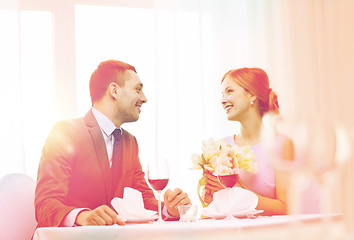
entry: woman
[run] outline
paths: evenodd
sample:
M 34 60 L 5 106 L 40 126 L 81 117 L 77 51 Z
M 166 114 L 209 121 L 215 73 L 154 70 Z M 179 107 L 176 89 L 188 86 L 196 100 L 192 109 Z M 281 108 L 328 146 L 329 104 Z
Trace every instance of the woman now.
M 236 186 L 244 188 L 253 191 L 259 198 L 257 209 L 264 209 L 264 215 L 287 214 L 285 187 L 286 189 L 285 178 L 279 173 L 277 173 L 266 154 L 262 154 L 261 131 L 263 127 L 262 120 L 263 116 L 267 113 L 279 114 L 279 108 L 277 96 L 269 86 L 269 82 L 267 74 L 261 68 L 243 68 L 228 71 L 221 80 L 222 98 L 221 103 L 226 112 L 228 120 L 233 121 L 238 121 L 241 125 L 241 129 L 238 134 L 224 138 L 225 141 L 232 146 L 250 146 L 257 157 L 258 170 L 256 174 L 240 170 L 240 181 Z M 293 159 L 293 145 L 291 140 L 281 135 L 277 135 L 275 141 L 277 152 L 282 159 Z M 207 179 L 204 190 L 204 200 L 208 205 L 212 200 L 212 193 L 223 188 L 214 175 L 206 173 Z

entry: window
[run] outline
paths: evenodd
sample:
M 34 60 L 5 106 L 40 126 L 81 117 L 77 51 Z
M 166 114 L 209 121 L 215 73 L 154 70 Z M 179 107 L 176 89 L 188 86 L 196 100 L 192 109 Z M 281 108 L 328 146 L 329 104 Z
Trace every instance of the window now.
M 22 171 L 35 178 L 36 176 L 42 147 L 48 133 L 50 127 L 53 123 L 54 88 L 53 79 L 53 60 L 52 17 L 50 12 L 46 11 L 19 11 L 20 17 L 18 19 L 18 11 L 2 10 L 0 22 L 6 24 L 0 25 L 0 29 L 4 43 L 0 45 L 3 50 L 0 58 L 3 66 L 9 66 L 4 69 L 5 88 L 3 86 L 1 91 L 4 116 L 2 126 L 0 140 L 1 143 L 2 161 L 1 175 L 11 172 L 17 172 Z
M 80 5 L 76 5 L 75 12 L 77 75 L 77 103 L 78 115 L 82 116 L 90 109 L 91 105 L 89 90 L 89 80 L 92 73 L 101 61 L 112 59 L 123 61 L 133 65 L 136 69 L 140 78 L 144 85 L 144 93 L 147 95 L 148 103 L 143 105 L 141 114 L 138 122 L 125 124 L 122 126 L 136 136 L 139 142 L 152 143 L 152 145 L 140 144 L 139 147 L 140 156 L 155 156 L 155 105 L 155 64 L 154 60 L 155 56 L 154 11 L 150 9 L 95 6 Z

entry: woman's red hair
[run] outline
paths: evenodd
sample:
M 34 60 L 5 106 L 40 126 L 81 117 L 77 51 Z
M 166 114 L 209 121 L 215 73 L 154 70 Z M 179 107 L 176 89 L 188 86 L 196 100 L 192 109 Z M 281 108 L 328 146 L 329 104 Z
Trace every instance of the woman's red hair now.
M 226 77 L 230 77 L 235 82 L 253 95 L 257 97 L 256 101 L 258 101 L 259 111 L 261 116 L 268 112 L 272 112 L 279 115 L 279 106 L 277 96 L 271 88 L 269 88 L 269 81 L 268 76 L 265 71 L 259 68 L 239 68 L 241 69 L 236 69 L 228 71 L 223 77 L 221 82 L 223 82 Z

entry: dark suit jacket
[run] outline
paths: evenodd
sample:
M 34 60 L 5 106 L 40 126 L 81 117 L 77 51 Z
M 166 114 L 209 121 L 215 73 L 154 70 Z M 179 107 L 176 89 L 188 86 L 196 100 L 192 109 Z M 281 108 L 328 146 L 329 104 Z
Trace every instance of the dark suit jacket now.
M 112 189 L 112 175 L 105 144 L 101 130 L 91 110 L 82 118 L 64 121 L 56 124 L 51 131 L 42 150 L 42 155 L 39 166 L 35 196 L 35 203 L 36 217 L 39 227 L 50 226 L 60 226 L 63 220 L 70 211 L 76 208 L 88 208 L 93 209 L 104 204 L 110 206 L 110 201 L 115 197 L 122 197 L 124 187 L 131 187 L 140 191 L 143 196 L 145 208 L 153 210 L 157 210 L 157 201 L 152 191 L 147 184 L 142 169 L 138 156 L 138 145 L 135 137 L 123 129 L 123 162 L 119 168 L 117 185 L 115 189 Z

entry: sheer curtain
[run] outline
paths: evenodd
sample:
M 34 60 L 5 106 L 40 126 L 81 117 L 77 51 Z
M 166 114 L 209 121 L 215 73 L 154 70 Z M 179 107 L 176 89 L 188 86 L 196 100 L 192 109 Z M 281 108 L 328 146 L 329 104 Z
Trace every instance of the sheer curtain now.
M 0 56 L 0 61 L 2 76 L 1 80 L 0 97 L 2 107 L 0 133 L 1 170 L 0 175 L 4 175 L 8 171 L 22 171 L 23 155 L 21 115 L 20 108 L 20 98 L 21 94 L 19 90 L 19 29 L 18 6 L 18 1 L 7 1 L 6 4 L 1 1 L 0 12 L 0 29 L 1 33 Z
M 0 174 L 1 176 L 11 172 L 23 172 L 35 177 L 38 165 L 40 155 L 40 151 L 53 120 L 54 97 L 52 35 L 52 17 L 51 12 L 47 11 L 27 10 L 19 10 L 20 2 L 14 1 L 2 1 L 0 6 L 1 56 L 0 55 L 2 77 L 1 80 L 1 128 L 0 137 L 1 167 Z
M 280 110 L 282 118 L 290 122 L 303 121 L 328 122 L 332 127 L 345 126 L 347 138 L 351 139 L 353 130 L 350 124 L 354 116 L 349 110 L 353 99 L 351 77 L 351 69 L 354 61 L 352 44 L 354 33 L 348 24 L 354 20 L 350 13 L 354 8 L 353 1 L 226 1 L 173 1 L 155 0 L 157 23 L 157 83 L 166 84 L 166 76 L 170 77 L 174 90 L 171 94 L 170 88 L 160 87 L 168 90 L 165 98 L 158 94 L 157 115 L 159 124 L 157 142 L 173 139 L 176 143 L 169 151 L 174 159 L 173 163 L 180 172 L 174 177 L 179 183 L 190 176 L 190 182 L 196 182 L 198 175 L 193 173 L 182 174 L 190 163 L 189 154 L 200 151 L 201 139 L 218 138 L 236 133 L 238 129 L 237 124 L 228 122 L 219 102 L 220 98 L 219 86 L 222 75 L 228 70 L 241 67 L 261 67 L 269 74 L 271 86 L 279 96 Z M 165 27 L 165 21 L 161 21 L 166 15 L 170 16 L 171 23 Z M 194 16 L 187 26 L 182 25 L 187 16 Z M 171 44 L 165 49 L 160 47 L 167 43 Z M 330 134 L 323 133 L 324 138 L 330 138 Z M 167 99 L 169 108 L 164 106 Z M 194 184 L 189 191 L 193 192 Z M 288 130 L 290 135 L 292 129 Z
M 261 67 L 269 74 L 272 89 L 279 95 L 281 117 L 294 121 L 306 119 L 327 120 L 344 130 L 343 139 L 353 139 L 354 131 L 352 125 L 354 115 L 351 106 L 353 99 L 352 86 L 352 72 L 354 60 L 354 31 L 350 24 L 353 20 L 354 2 L 349 0 L 281 0 L 225 0 L 221 1 L 209 0 L 100 1 L 90 0 L 39 1 L 35 0 L 0 0 L 1 53 L 0 57 L 2 73 L 0 93 L 2 106 L 0 142 L 1 160 L 1 175 L 15 171 L 27 173 L 35 177 L 41 148 L 51 125 L 58 120 L 70 117 L 82 116 L 90 107 L 88 95 L 88 77 L 100 61 L 110 57 L 134 64 L 145 86 L 148 102 L 144 107 L 139 122 L 123 126 L 137 136 L 140 147 L 140 156 L 144 168 L 150 158 L 164 156 L 170 160 L 172 172 L 170 187 L 180 186 L 189 193 L 193 201 L 197 201 L 196 184 L 201 173 L 187 169 L 191 166 L 190 155 L 201 151 L 201 141 L 211 137 L 216 139 L 236 133 L 240 127 L 236 124 L 228 122 L 220 103 L 220 81 L 224 73 L 230 69 L 242 67 Z M 36 26 L 45 30 L 37 32 L 37 49 L 47 54 L 42 56 L 29 52 L 32 61 L 25 55 L 27 40 L 25 30 L 35 31 Z M 348 147 L 344 147 L 341 163 L 353 170 L 354 159 Z M 28 26 L 22 21 L 37 9 L 36 16 L 43 20 Z M 41 82 L 35 83 L 37 75 L 24 70 L 34 61 L 39 63 L 31 67 L 41 74 Z M 346 199 L 353 199 L 353 186 L 347 184 Z M 107 15 L 103 18 L 91 18 L 100 12 Z M 32 87 L 27 87 L 27 81 L 34 82 Z M 352 147 L 350 140 L 343 140 L 347 145 Z M 354 181 L 347 173 L 348 182 Z M 33 101 L 39 95 L 41 100 Z

